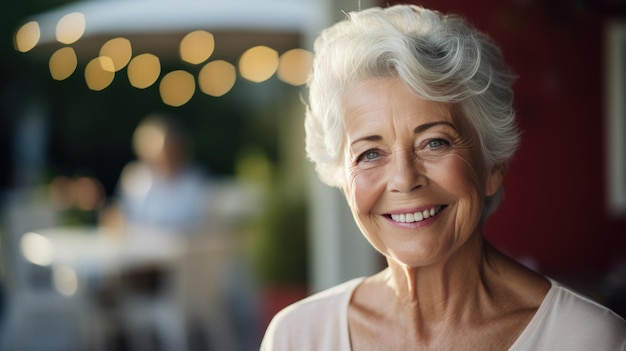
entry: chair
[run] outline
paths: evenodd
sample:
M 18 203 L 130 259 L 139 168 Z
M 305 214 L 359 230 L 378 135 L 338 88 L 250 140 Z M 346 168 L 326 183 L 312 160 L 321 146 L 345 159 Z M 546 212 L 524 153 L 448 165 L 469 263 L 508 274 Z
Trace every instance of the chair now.
M 201 237 L 191 240 L 189 247 L 178 268 L 180 273 L 179 299 L 183 301 L 187 323 L 192 328 L 197 328 L 205 346 L 209 346 L 209 350 L 241 350 L 235 330 L 235 323 L 229 304 L 230 290 L 230 270 L 236 257 L 237 248 L 235 239 L 231 233 L 212 233 L 212 235 L 205 238 Z
M 199 330 L 201 344 L 211 350 L 239 350 L 226 298 L 226 276 L 229 260 L 233 258 L 234 243 L 227 238 L 208 234 L 204 237 L 191 237 L 180 258 L 171 263 L 162 265 L 160 270 L 163 275 L 163 282 L 155 292 L 135 292 L 126 290 L 121 293 L 120 313 L 124 330 L 129 339 L 130 350 L 140 351 L 157 349 L 167 351 L 180 351 L 196 349 L 198 340 L 192 339 L 191 330 Z
M 52 283 L 52 268 L 35 265 L 28 261 L 23 254 L 20 245 L 20 240 L 23 234 L 41 228 L 55 226 L 59 221 L 58 214 L 44 202 L 38 202 L 23 194 L 15 194 L 9 200 L 3 212 L 5 234 L 3 259 L 6 270 L 7 309 L 0 324 L 0 349 L 5 350 L 101 350 L 104 344 L 101 331 L 100 315 L 94 303 L 86 296 L 79 293 L 71 296 L 65 296 L 55 289 Z

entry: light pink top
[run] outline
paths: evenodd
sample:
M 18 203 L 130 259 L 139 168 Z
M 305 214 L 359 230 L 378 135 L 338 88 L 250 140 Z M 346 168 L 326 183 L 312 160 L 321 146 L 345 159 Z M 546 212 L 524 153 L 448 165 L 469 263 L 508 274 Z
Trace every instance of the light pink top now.
M 626 321 L 610 310 L 571 290 L 551 279 L 552 285 L 533 318 L 509 350 L 566 350 L 570 351 L 607 350 L 619 350 L 626 351 Z M 348 307 L 353 291 L 365 278 L 357 278 L 306 298 L 287 307 L 278 313 L 267 328 L 261 347 L 261 351 L 282 351 L 286 350 L 303 351 L 351 350 L 348 326 Z

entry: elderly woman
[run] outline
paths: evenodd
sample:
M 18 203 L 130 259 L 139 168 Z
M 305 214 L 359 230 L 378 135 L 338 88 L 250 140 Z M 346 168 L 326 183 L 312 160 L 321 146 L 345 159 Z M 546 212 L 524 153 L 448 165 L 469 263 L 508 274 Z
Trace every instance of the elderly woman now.
M 513 108 L 512 75 L 494 42 L 459 18 L 411 5 L 398 5 L 384 9 L 374 8 L 350 14 L 347 19 L 322 32 L 314 46 L 316 56 L 309 84 L 309 104 L 305 123 L 307 151 L 322 181 L 343 190 L 358 226 L 370 243 L 386 258 L 388 267 L 374 276 L 354 279 L 295 303 L 276 315 L 267 329 L 261 348 L 265 350 L 405 350 L 428 349 L 453 350 L 614 350 L 626 350 L 626 323 L 616 314 L 552 280 L 530 270 L 491 247 L 483 237 L 483 224 L 499 201 L 504 173 L 520 139 Z

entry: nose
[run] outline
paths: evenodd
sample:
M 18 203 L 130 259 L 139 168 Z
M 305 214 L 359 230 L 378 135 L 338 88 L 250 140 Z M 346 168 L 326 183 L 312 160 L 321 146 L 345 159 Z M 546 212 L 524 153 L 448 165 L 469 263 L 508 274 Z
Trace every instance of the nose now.
M 396 154 L 392 161 L 389 169 L 388 188 L 393 192 L 398 192 L 407 193 L 423 187 L 427 184 L 427 179 L 424 173 L 423 166 L 419 160 L 415 157 L 413 153 L 406 152 Z

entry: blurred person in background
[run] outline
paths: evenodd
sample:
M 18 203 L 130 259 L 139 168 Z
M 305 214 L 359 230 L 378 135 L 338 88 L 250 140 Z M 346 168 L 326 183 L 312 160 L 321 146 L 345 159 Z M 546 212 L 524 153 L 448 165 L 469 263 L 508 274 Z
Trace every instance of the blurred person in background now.
M 133 135 L 133 149 L 138 159 L 126 165 L 121 173 L 113 204 L 102 216 L 102 224 L 134 230 L 149 230 L 163 232 L 175 232 L 179 235 L 191 235 L 202 229 L 207 212 L 206 192 L 207 180 L 206 173 L 193 163 L 191 145 L 188 135 L 181 124 L 172 116 L 157 113 L 146 116 L 137 127 Z
M 398 5 L 383 9 L 374 8 L 348 14 L 348 18 L 323 31 L 314 44 L 315 58 L 309 82 L 309 102 L 305 121 L 307 153 L 324 183 L 341 188 L 363 235 L 386 258 L 387 267 L 376 275 L 356 278 L 316 294 L 285 308 L 274 317 L 264 336 L 261 350 L 401 350 L 424 349 L 453 350 L 626 350 L 626 322 L 614 312 L 550 278 L 541 275 L 501 253 L 483 238 L 483 225 L 501 198 L 503 177 L 519 141 L 513 106 L 513 77 L 496 44 L 457 15 L 447 15 L 412 5 Z
M 191 237 L 205 234 L 205 219 L 208 213 L 207 192 L 208 179 L 204 171 L 194 164 L 190 138 L 187 132 L 180 121 L 174 116 L 162 113 L 153 113 L 144 117 L 137 126 L 132 137 L 132 146 L 137 159 L 128 163 L 121 172 L 116 190 L 111 204 L 104 209 L 100 217 L 100 225 L 112 228 L 121 235 L 133 236 L 140 238 L 157 235 L 174 236 L 184 241 Z M 151 290 L 161 283 L 162 276 L 156 267 L 148 266 L 136 270 L 127 280 L 132 282 L 134 286 L 143 286 Z
M 99 224 L 112 230 L 114 234 L 124 236 L 128 247 L 146 246 L 150 251 L 157 241 L 160 252 L 165 249 L 177 252 L 175 247 L 185 249 L 192 241 L 208 235 L 205 227 L 208 208 L 207 197 L 208 179 L 205 172 L 194 163 L 189 135 L 181 122 L 174 116 L 162 113 L 153 113 L 144 117 L 136 127 L 132 136 L 132 148 L 137 158 L 125 165 L 121 172 L 115 192 L 108 205 L 101 211 Z M 174 349 L 184 345 L 183 305 L 175 293 L 180 283 L 178 268 L 186 258 L 172 254 L 173 260 L 153 258 L 151 253 L 140 254 L 148 258 L 139 260 L 121 271 L 119 277 L 110 280 L 101 295 L 104 301 L 121 312 L 120 331 L 124 345 L 128 344 L 131 350 L 155 347 L 145 335 L 155 334 L 161 348 Z M 164 306 L 173 306 L 166 320 L 159 315 L 153 316 L 153 311 L 159 311 Z M 146 315 L 140 319 L 139 314 Z
M 137 160 L 129 163 L 122 170 L 112 203 L 101 215 L 101 225 L 115 229 L 122 235 L 134 236 L 149 246 L 150 236 L 175 237 L 182 239 L 185 252 L 179 263 L 183 269 L 177 279 L 171 274 L 176 271 L 159 263 L 142 265 L 123 272 L 120 287 L 116 287 L 119 299 L 131 301 L 127 296 L 163 296 L 175 284 L 183 284 L 185 318 L 189 318 L 184 330 L 179 332 L 187 335 L 190 349 L 197 349 L 193 346 L 215 344 L 218 349 L 238 349 L 245 350 L 258 349 L 259 338 L 256 323 L 258 313 L 251 283 L 253 279 L 238 255 L 236 228 L 222 228 L 209 221 L 218 220 L 212 212 L 219 204 L 210 203 L 220 200 L 214 197 L 217 182 L 213 182 L 207 170 L 202 169 L 194 162 L 190 136 L 180 121 L 174 116 L 161 113 L 153 113 L 145 117 L 138 125 L 133 135 L 132 141 Z M 166 349 L 178 349 L 180 344 L 172 344 Z M 164 303 L 163 299 L 154 299 L 154 303 Z M 156 335 L 166 333 L 157 328 Z

